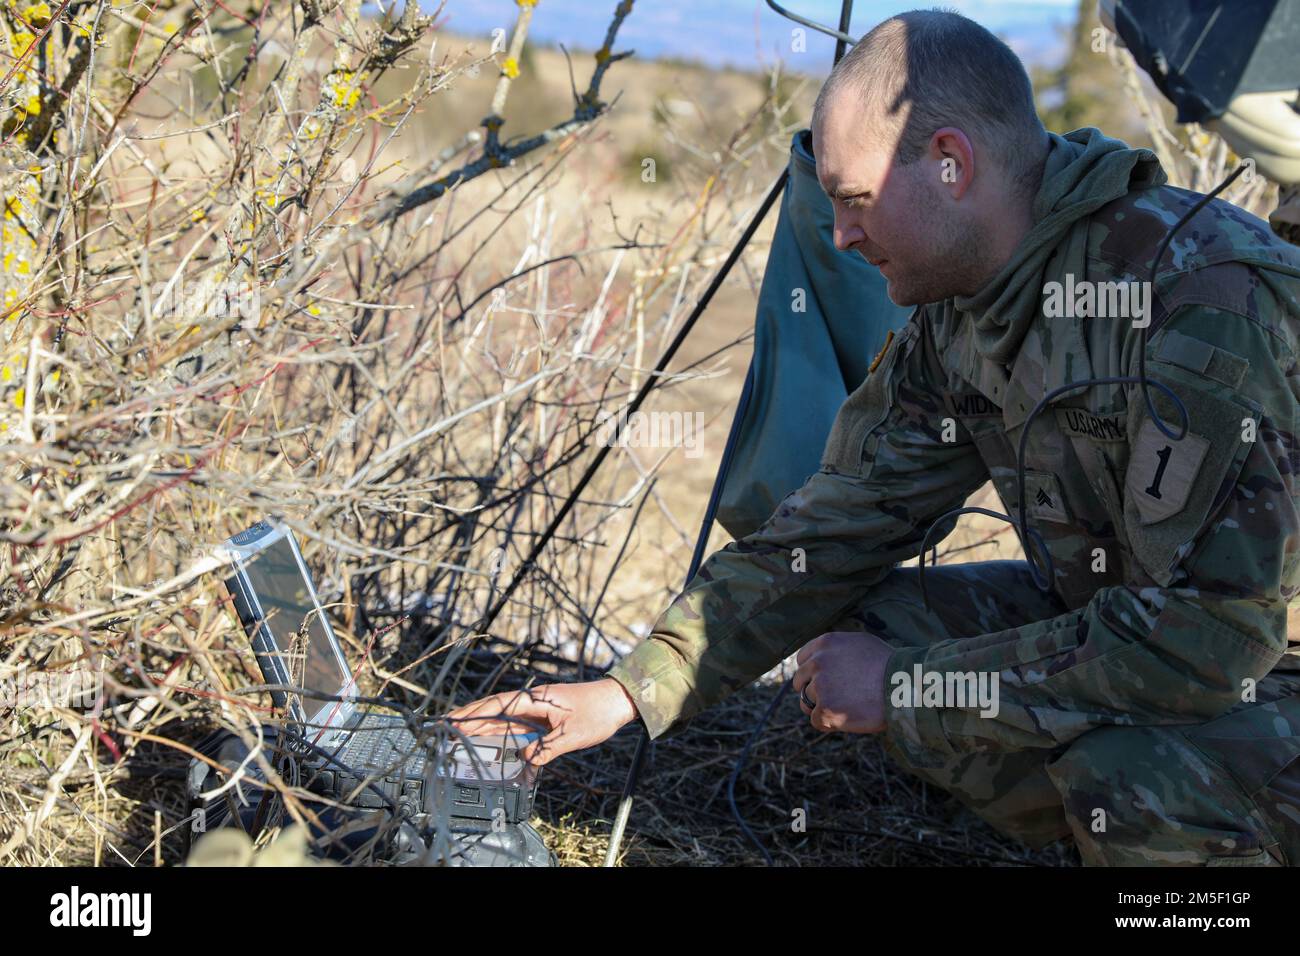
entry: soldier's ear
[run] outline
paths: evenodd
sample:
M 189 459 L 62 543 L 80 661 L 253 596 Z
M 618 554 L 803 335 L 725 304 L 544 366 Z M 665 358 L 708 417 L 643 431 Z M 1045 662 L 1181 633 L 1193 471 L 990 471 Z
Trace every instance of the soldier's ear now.
M 941 187 L 954 199 L 959 200 L 966 194 L 973 182 L 975 171 L 975 159 L 973 146 L 968 136 L 961 130 L 955 127 L 944 127 L 935 131 L 930 138 L 928 149 L 930 163 Z

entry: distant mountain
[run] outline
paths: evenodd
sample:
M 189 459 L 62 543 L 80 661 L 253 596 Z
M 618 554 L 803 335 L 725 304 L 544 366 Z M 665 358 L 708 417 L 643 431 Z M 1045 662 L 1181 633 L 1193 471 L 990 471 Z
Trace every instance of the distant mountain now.
M 635 49 L 640 58 L 692 60 L 709 65 L 761 70 L 781 58 L 790 70 L 816 75 L 828 72 L 833 53 L 833 41 L 811 30 L 805 31 L 801 51 L 794 30 L 801 28 L 777 15 L 763 0 L 638 0 L 619 33 L 618 49 Z M 1076 0 L 948 0 L 945 6 L 955 8 L 1003 37 L 1029 66 L 1057 66 L 1067 53 L 1062 30 L 1074 24 Z M 529 36 L 542 43 L 562 43 L 573 49 L 590 50 L 600 47 L 618 0 L 540 0 L 535 10 Z M 509 32 L 518 14 L 517 0 L 446 0 L 442 21 L 447 29 L 459 34 L 482 35 L 499 28 Z M 904 10 L 933 5 L 923 0 L 892 2 L 861 0 L 855 4 L 851 35 L 860 36 L 880 20 Z M 806 17 L 832 26 L 838 23 L 840 4 L 832 0 L 784 0 L 781 5 Z M 437 4 L 424 0 L 426 9 L 435 9 Z

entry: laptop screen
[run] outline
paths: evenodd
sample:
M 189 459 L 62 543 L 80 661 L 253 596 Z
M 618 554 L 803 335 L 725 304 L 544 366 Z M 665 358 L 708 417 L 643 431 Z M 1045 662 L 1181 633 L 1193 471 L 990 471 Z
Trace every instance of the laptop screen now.
M 330 695 L 339 695 L 349 677 L 343 670 L 308 589 L 307 580 L 299 566 L 288 538 L 282 537 L 244 562 L 244 571 L 266 617 L 263 626 L 269 628 L 271 638 L 291 684 Z M 333 702 L 307 699 L 302 706 L 316 723 L 321 711 L 338 706 Z

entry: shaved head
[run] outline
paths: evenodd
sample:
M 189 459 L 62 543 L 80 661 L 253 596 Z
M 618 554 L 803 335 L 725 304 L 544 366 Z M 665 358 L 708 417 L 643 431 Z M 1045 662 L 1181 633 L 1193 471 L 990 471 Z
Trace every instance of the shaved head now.
M 914 11 L 886 20 L 859 41 L 834 69 L 815 102 L 812 127 L 818 179 L 833 203 L 836 248 L 855 251 L 881 270 L 895 304 L 916 305 L 974 293 L 1006 263 L 1019 240 L 1032 227 L 1032 202 L 1039 186 L 1050 139 L 1034 109 L 1031 85 L 1021 64 L 1009 48 L 981 26 L 958 14 L 939 11 Z
M 812 124 L 817 124 L 831 99 L 841 93 L 861 104 L 866 120 L 897 139 L 897 163 L 907 165 L 919 158 L 936 128 L 951 126 L 962 129 L 977 147 L 998 162 L 1019 193 L 1032 196 L 1038 186 L 1046 132 L 1036 112 L 1030 80 L 1015 53 L 988 30 L 959 13 L 936 10 L 913 10 L 883 21 L 859 41 L 836 66 L 816 100 Z

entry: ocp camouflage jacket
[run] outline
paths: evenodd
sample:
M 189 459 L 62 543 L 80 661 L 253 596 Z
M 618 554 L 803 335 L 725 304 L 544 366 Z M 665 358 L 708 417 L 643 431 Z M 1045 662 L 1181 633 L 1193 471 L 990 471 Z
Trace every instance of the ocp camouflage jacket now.
M 1279 666 L 1300 668 L 1300 657 L 1288 653 L 1287 606 L 1300 585 L 1300 502 L 1297 498 L 1300 251 L 1276 238 L 1264 222 L 1215 199 L 1180 229 L 1158 265 L 1146 315 L 1122 315 L 1125 292 L 1137 294 L 1163 235 L 1201 196 L 1167 185 L 1154 156 L 1085 130 L 1053 138 L 1053 151 L 1035 207 L 1036 226 L 1005 271 L 979 295 L 919 308 L 838 413 L 818 472 L 785 499 L 761 529 L 712 555 L 639 646 L 609 673 L 629 691 L 650 734 L 657 737 L 759 676 L 829 627 L 899 562 L 916 556 L 930 524 L 991 479 L 1009 515 L 1017 515 L 1017 447 L 1035 404 L 1057 387 L 1094 378 L 1137 376 L 1142 322 L 1149 321 L 1145 373 L 1177 395 L 1188 413 L 1189 431 L 1177 442 L 1158 431 L 1133 383 L 1081 386 L 1053 398 L 1031 423 L 1025 454 L 1027 515 L 1052 556 L 1053 588 L 1071 611 L 1025 627 L 895 651 L 885 671 L 998 672 L 1001 702 L 996 717 L 980 717 L 978 707 L 886 708 L 886 734 L 919 766 L 962 752 L 1057 746 L 1098 725 L 1186 723 L 1206 721 L 1242 700 L 1243 687 Z M 1153 383 L 1149 392 L 1164 423 L 1177 434 L 1182 420 L 1174 403 Z M 1083 181 L 1108 162 L 1110 178 Z

